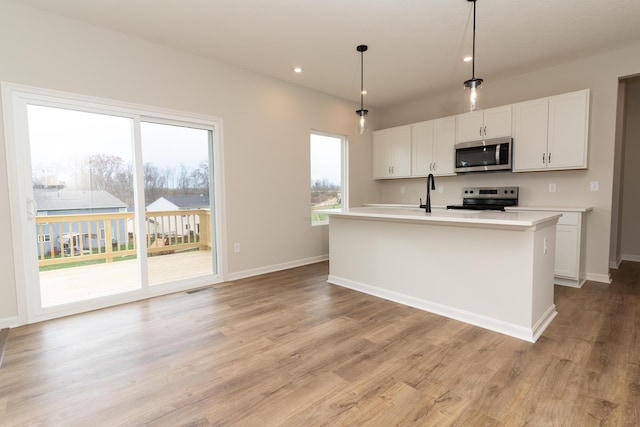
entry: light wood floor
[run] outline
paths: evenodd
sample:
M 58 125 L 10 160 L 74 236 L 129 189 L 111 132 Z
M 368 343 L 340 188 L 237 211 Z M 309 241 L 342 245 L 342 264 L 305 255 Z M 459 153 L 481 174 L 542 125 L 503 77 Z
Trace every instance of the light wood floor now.
M 572 426 L 640 426 L 640 264 L 624 262 L 610 286 L 589 282 L 581 289 L 555 287 L 558 316 L 535 345 L 526 342 L 325 283 L 329 265 L 323 263 L 225 284 L 190 294 L 175 294 L 11 330 L 0 376 L 0 426 L 26 425 L 105 426 L 135 425 L 250 426 L 433 426 L 437 425 Z

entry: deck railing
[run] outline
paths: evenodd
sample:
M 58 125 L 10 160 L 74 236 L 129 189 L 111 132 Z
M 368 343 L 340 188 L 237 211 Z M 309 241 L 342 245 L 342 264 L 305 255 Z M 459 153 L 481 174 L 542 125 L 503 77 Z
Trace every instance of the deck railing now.
M 112 262 L 119 258 L 136 256 L 139 242 L 135 230 L 135 212 L 126 213 L 105 213 L 41 216 L 35 217 L 37 238 L 39 266 L 45 266 L 83 261 L 102 260 Z M 211 225 L 209 209 L 193 209 L 189 210 L 145 212 L 145 240 L 147 254 L 151 256 L 196 249 L 211 250 Z

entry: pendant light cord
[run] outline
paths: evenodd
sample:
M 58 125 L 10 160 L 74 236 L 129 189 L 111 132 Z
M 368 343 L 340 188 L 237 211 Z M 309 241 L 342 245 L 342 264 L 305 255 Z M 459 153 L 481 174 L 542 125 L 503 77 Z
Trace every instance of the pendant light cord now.
M 475 43 L 476 33 L 476 0 L 473 0 L 473 35 L 472 62 L 472 79 L 475 79 L 475 61 L 476 57 L 475 52 L 475 47 L 476 41 Z
M 361 97 L 361 110 L 363 110 L 363 98 L 364 94 L 363 75 L 364 75 L 363 70 L 363 62 L 364 50 L 362 50 L 360 51 L 361 55 L 361 89 L 360 93 Z

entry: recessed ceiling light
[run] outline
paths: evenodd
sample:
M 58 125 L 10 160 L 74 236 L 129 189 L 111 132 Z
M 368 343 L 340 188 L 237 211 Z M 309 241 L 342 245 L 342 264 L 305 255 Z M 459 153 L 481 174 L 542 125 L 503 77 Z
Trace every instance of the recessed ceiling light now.
M 299 74 L 300 73 L 304 70 L 300 67 L 294 67 L 293 70 L 294 72 Z
M 469 62 L 473 60 L 473 57 L 471 56 L 467 56 L 463 58 L 464 63 L 465 62 Z

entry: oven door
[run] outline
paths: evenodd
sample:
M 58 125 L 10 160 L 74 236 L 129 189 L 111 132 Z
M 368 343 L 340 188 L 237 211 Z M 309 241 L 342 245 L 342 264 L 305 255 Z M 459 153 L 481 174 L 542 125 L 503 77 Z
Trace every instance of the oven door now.
M 496 139 L 461 143 L 455 145 L 456 157 L 455 172 L 476 172 L 506 170 L 511 170 L 511 160 L 512 142 L 511 138 L 498 138 Z

